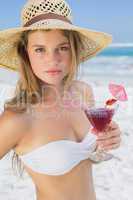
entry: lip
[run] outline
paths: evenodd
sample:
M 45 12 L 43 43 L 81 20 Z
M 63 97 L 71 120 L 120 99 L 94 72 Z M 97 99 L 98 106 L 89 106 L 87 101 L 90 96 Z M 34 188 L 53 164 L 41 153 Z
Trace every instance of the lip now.
M 61 70 L 57 69 L 52 69 L 45 71 L 48 73 L 55 73 L 53 72 L 57 73 L 55 72 L 61 72 Z
M 51 76 L 55 76 L 56 74 L 56 76 L 60 74 L 61 72 L 61 70 L 55 70 L 53 71 L 47 71 L 47 75 L 48 74 Z

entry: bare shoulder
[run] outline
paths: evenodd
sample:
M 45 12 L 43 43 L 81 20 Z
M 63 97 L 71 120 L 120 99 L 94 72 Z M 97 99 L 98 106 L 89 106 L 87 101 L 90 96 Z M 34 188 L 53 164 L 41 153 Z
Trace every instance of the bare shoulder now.
M 91 85 L 86 82 L 85 82 L 81 80 L 74 80 L 72 83 L 72 87 L 77 90 L 82 97 L 83 104 L 85 104 L 91 107 L 92 105 L 93 107 L 95 102 L 94 97 L 93 90 Z
M 72 85 L 78 87 L 80 89 L 84 89 L 91 90 L 92 92 L 92 88 L 91 85 L 86 82 L 82 80 L 73 80 Z
M 12 125 L 17 125 L 16 120 L 16 116 L 17 116 L 15 112 L 12 112 L 8 110 L 4 111 L 0 116 L 0 129 L 5 127 L 9 128 L 8 127 Z
M 8 126 L 16 127 L 20 128 L 20 124 L 22 127 L 22 121 L 24 122 L 23 118 L 24 114 L 23 116 L 22 114 L 7 110 L 5 110 L 0 116 L 0 127 L 5 127 L 3 126 L 10 127 Z
M 23 134 L 24 123 L 21 122 L 24 120 L 21 120 L 20 115 L 20 114 L 14 112 L 8 111 L 4 111 L 0 116 L 0 158 L 1 158 L 13 148 L 17 145 L 21 138 L 22 138 Z

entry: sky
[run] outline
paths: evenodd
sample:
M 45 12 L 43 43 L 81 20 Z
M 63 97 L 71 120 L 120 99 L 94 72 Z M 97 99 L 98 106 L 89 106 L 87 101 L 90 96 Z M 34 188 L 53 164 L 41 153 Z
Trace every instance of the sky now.
M 83 27 L 109 33 L 110 34 L 112 34 L 113 38 L 113 43 L 133 43 L 133 10 L 132 12 L 133 6 L 133 0 L 67 0 L 67 1 L 72 9 L 73 17 L 73 23 L 82 27 Z M 0 29 L 4 29 L 19 26 L 20 24 L 20 11 L 24 4 L 27 0 L 11 0 L 7 1 L 3 1 L 1 0 L 0 11 Z

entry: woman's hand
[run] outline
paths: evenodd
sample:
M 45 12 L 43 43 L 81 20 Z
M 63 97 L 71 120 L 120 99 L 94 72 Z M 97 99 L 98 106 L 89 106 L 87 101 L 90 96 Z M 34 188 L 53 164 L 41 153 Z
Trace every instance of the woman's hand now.
M 107 151 L 115 149 L 119 147 L 121 142 L 121 132 L 119 127 L 118 124 L 113 121 L 111 121 L 111 122 L 107 127 L 105 131 L 100 133 L 101 134 L 98 134 L 97 142 L 98 146 L 100 146 L 103 150 Z

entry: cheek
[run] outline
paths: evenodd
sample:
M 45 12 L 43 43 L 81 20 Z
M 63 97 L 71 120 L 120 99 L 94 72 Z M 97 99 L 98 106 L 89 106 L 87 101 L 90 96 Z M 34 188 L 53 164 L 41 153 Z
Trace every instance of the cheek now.
M 71 62 L 72 61 L 68 59 L 67 61 L 66 59 L 66 64 L 65 71 L 68 72 L 70 71 Z
M 38 57 L 33 54 L 30 54 L 29 52 L 29 58 L 32 70 L 35 72 L 39 72 L 37 71 L 41 70 L 41 65 L 42 67 L 41 61 Z
M 65 65 L 64 64 L 66 70 L 66 67 L 68 70 L 70 66 L 72 61 L 71 56 L 71 54 L 66 54 L 68 55 L 63 55 L 62 58 L 62 60 Z

